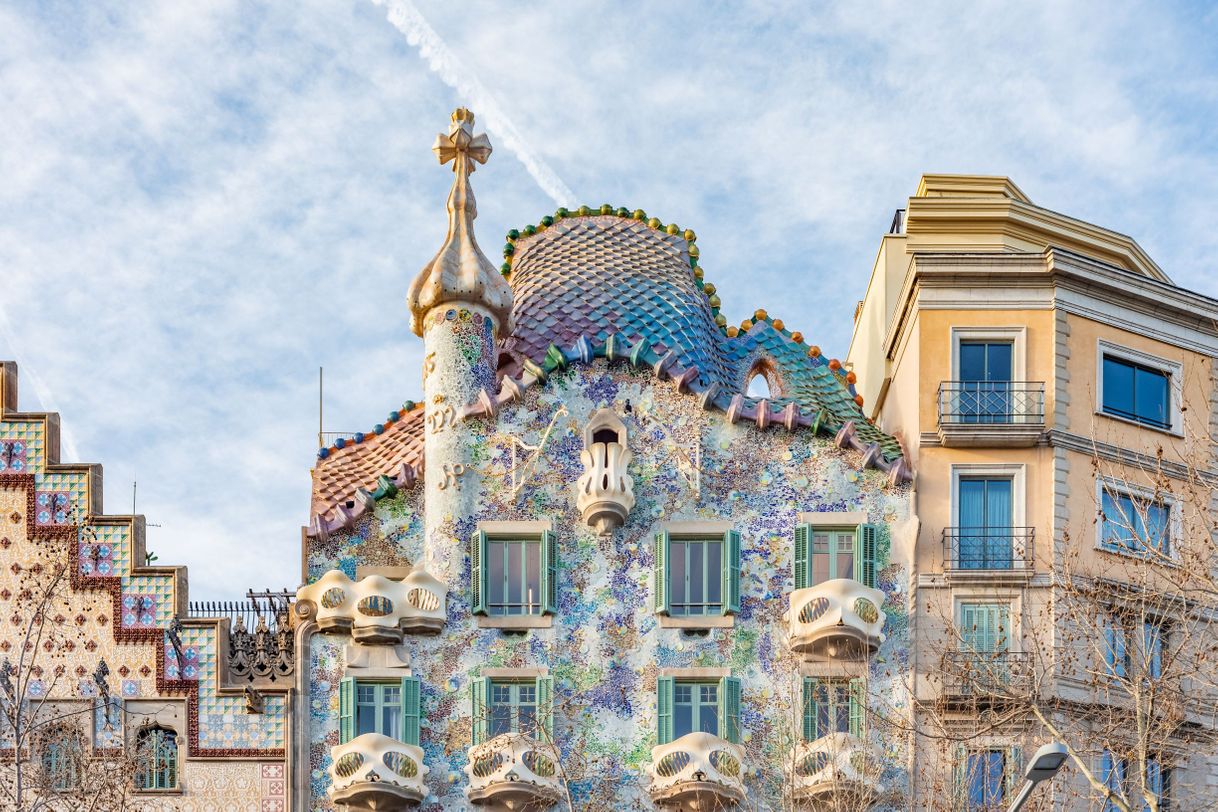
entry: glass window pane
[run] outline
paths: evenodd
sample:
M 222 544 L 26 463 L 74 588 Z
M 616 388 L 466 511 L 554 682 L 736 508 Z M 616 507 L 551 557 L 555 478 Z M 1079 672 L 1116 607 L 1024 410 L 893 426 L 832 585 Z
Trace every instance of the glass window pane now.
M 987 359 L 986 380 L 990 382 L 1008 382 L 1012 380 L 1012 356 L 1013 344 L 1008 342 L 987 343 Z
M 691 614 L 703 614 L 701 605 L 704 599 L 704 581 L 706 574 L 704 555 L 704 545 L 699 542 L 690 542 L 687 546 L 689 556 L 688 585 L 688 602 Z
M 674 740 L 694 731 L 693 718 L 694 708 L 692 698 L 692 686 L 679 684 L 674 686 L 673 732 Z
M 374 703 L 360 703 L 357 709 L 357 735 L 376 732 L 376 707 Z
M 719 611 L 721 604 L 722 576 L 722 542 L 718 541 L 707 542 L 706 549 L 706 568 L 707 572 L 706 591 L 706 601 L 713 611 Z
M 501 614 L 503 605 L 505 601 L 505 589 L 503 564 L 505 552 L 503 542 L 497 541 L 488 541 L 486 554 L 487 580 L 488 593 L 487 597 L 488 609 L 493 614 Z
M 401 707 L 397 702 L 392 704 L 385 704 L 382 708 L 382 726 L 377 732 L 394 739 L 401 739 Z
M 1103 410 L 1121 416 L 1134 417 L 1134 371 L 1132 365 L 1111 357 L 1105 357 L 1103 361 L 1103 382 L 1102 405 Z
M 685 606 L 687 602 L 686 579 L 686 544 L 675 540 L 670 542 L 670 560 L 669 564 L 670 576 L 670 593 L 669 597 L 670 609 L 673 614 L 685 614 Z
M 526 593 L 525 597 L 528 613 L 539 613 L 542 600 L 541 587 L 541 566 L 540 562 L 541 546 L 539 542 L 526 542 L 527 555 L 526 560 L 527 565 L 526 574 Z
M 811 562 L 811 585 L 821 584 L 831 578 L 830 572 L 829 535 L 813 535 Z
M 836 578 L 854 578 L 853 566 L 854 562 L 854 533 L 837 534 Z
M 524 599 L 523 590 L 523 565 L 521 544 L 517 542 L 507 544 L 506 574 L 507 578 L 507 602 L 510 608 L 509 612 L 513 614 L 520 614 Z
M 1159 426 L 1168 426 L 1168 377 L 1157 371 L 1139 367 L 1135 372 L 1134 401 L 1138 418 Z
M 986 355 L 985 344 L 980 342 L 961 342 L 959 350 L 960 358 L 960 369 L 959 373 L 961 381 L 986 381 Z
M 1145 520 L 1146 528 L 1145 538 L 1147 546 L 1165 553 L 1169 551 L 1169 519 L 1170 515 L 1169 508 L 1162 504 L 1152 504 L 1147 507 Z
M 699 731 L 715 735 L 720 735 L 718 728 L 718 710 L 717 705 L 711 704 L 704 704 L 700 706 Z

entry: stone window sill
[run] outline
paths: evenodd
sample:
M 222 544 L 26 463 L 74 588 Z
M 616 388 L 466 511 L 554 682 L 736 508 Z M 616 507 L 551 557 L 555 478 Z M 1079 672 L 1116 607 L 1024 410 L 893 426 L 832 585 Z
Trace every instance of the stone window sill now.
M 553 624 L 553 615 L 549 614 L 527 615 L 503 616 L 475 615 L 478 628 L 503 629 L 518 629 L 551 628 Z
M 734 627 L 735 615 L 730 615 L 691 617 L 674 617 L 666 615 L 658 615 L 660 628 L 685 629 L 699 629 L 730 628 Z

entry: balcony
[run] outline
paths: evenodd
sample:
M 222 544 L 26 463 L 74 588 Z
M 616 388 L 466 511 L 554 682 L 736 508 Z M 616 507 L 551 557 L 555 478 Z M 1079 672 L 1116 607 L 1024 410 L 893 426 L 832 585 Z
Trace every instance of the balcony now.
M 1034 571 L 1034 527 L 947 527 L 942 532 L 943 569 L 952 581 L 974 579 L 990 581 L 1011 579 L 1028 580 Z
M 965 649 L 944 652 L 941 673 L 943 686 L 942 699 L 955 702 L 978 702 L 984 704 L 999 704 L 1029 700 L 1034 687 L 1032 661 L 1029 653 L 1004 651 L 980 652 Z
M 784 618 L 788 626 L 788 640 L 791 650 L 805 654 L 808 659 L 825 661 L 840 658 L 855 660 L 867 659 L 876 652 L 885 638 L 882 631 L 886 617 L 882 608 L 885 594 L 851 579 L 833 579 L 814 586 L 794 591 L 789 595 L 789 609 Z
M 425 778 L 429 770 L 423 763 L 423 750 L 419 747 L 403 743 L 377 733 L 362 734 L 348 743 L 331 748 L 330 785 L 329 795 L 335 805 L 350 810 L 392 810 L 418 805 L 427 794 Z
M 553 745 L 542 743 L 524 734 L 505 733 L 469 749 L 469 764 L 464 768 L 470 780 L 465 794 L 472 805 L 492 806 L 496 809 L 542 811 L 557 803 L 563 794 L 558 775 L 558 752 Z
M 1035 445 L 1045 430 L 1044 382 L 999 382 L 943 381 L 938 389 L 938 436 L 942 446 L 959 447 L 1027 447 Z
M 729 809 L 745 800 L 745 789 L 742 781 L 743 769 L 743 748 L 717 736 L 701 732 L 694 732 L 652 749 L 652 768 L 653 778 L 650 790 L 651 799 L 662 809 L 696 812 Z
M 883 763 L 877 748 L 870 743 L 851 734 L 838 732 L 824 736 L 812 742 L 803 742 L 794 749 L 792 762 L 794 766 L 793 797 L 798 808 L 815 810 L 868 809 L 884 791 L 880 781 L 883 771 Z
M 401 642 L 405 632 L 437 633 L 445 625 L 447 588 L 444 584 L 422 570 L 414 570 L 399 582 L 380 575 L 371 575 L 355 582 L 341 571 L 331 570 L 314 583 L 301 588 L 297 593 L 295 608 L 298 617 L 305 620 L 315 618 L 320 631 L 348 631 L 357 642 L 375 644 L 396 644 Z

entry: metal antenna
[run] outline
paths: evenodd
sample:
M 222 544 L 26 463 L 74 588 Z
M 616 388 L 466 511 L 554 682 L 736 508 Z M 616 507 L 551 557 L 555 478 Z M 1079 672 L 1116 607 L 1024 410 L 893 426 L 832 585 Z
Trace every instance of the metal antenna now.
M 318 449 L 325 447 L 323 432 L 324 424 L 324 367 L 319 366 L 319 413 L 318 436 Z

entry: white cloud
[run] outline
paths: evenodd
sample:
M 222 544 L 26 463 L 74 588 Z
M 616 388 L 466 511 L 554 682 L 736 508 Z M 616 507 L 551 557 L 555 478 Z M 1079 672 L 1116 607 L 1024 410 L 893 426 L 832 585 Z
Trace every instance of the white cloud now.
M 436 165 L 429 146 L 476 78 L 513 127 L 534 175 L 492 130 L 497 153 L 475 176 L 480 241 L 494 262 L 503 232 L 542 217 L 564 193 L 538 184 L 536 166 L 547 166 L 586 198 L 568 202 L 635 206 L 698 231 L 705 265 L 735 320 L 765 305 L 834 354 L 845 354 L 853 303 L 861 296 L 880 232 L 924 170 L 1008 173 L 1039 203 L 1133 235 L 1179 283 L 1218 295 L 1210 260 L 1218 246 L 1210 215 L 1218 181 L 1218 57 L 1210 47 L 1218 20 L 1130 6 L 1052 3 L 989 7 L 966 16 L 947 3 L 671 5 L 654 14 L 554 3 L 544 7 L 420 0 L 417 7 L 448 52 L 442 78 L 372 2 L 294 4 L 196 3 L 80 4 L 71 12 L 30 1 L 0 8 L 0 121 L 0 267 L 5 268 L 1 300 L 13 337 L 0 336 L 0 354 L 24 363 L 25 407 L 57 406 L 76 438 L 81 459 L 105 463 L 109 511 L 127 511 L 133 477 L 153 527 L 148 542 L 165 563 L 188 563 L 196 597 L 233 596 L 250 586 L 293 586 L 299 578 L 299 527 L 306 522 L 316 423 L 316 367 L 326 365 L 328 427 L 364 431 L 419 389 L 420 343 L 407 331 L 406 286 L 442 241 L 450 173 Z

